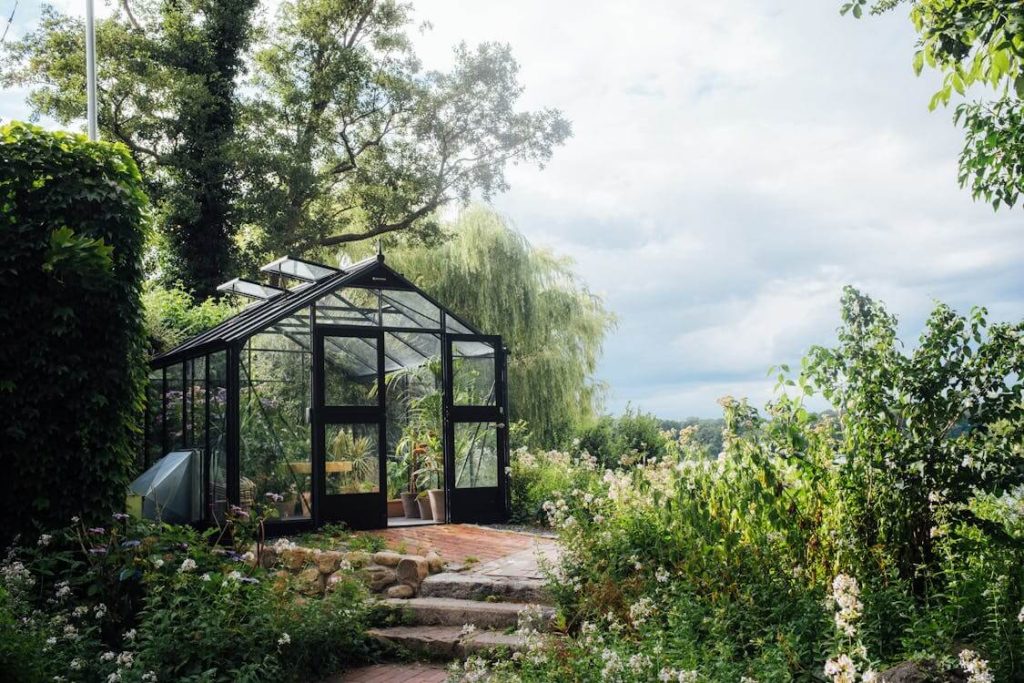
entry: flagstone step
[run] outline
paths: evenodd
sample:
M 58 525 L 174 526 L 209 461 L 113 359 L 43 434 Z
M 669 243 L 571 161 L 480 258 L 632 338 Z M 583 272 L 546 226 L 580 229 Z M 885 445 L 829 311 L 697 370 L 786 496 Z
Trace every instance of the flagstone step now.
M 448 598 L 479 601 L 494 600 L 506 602 L 548 605 L 552 602 L 544 580 L 538 579 L 495 577 L 480 574 L 445 572 L 426 577 L 420 585 L 419 597 Z
M 460 658 L 473 654 L 489 653 L 503 650 L 518 651 L 526 648 L 526 637 L 519 635 L 487 630 L 467 632 L 460 626 L 438 626 L 402 626 L 372 629 L 368 631 L 369 636 L 382 643 L 397 647 L 417 655 L 441 659 L 451 659 Z
M 390 599 L 382 601 L 390 607 L 407 613 L 413 623 L 424 625 L 436 625 L 461 626 L 470 624 L 479 629 L 501 629 L 518 626 L 519 614 L 525 610 L 535 610 L 536 614 L 531 616 L 534 629 L 546 628 L 554 618 L 555 611 L 552 607 L 509 602 L 489 602 L 451 598 L 428 597 L 408 599 Z

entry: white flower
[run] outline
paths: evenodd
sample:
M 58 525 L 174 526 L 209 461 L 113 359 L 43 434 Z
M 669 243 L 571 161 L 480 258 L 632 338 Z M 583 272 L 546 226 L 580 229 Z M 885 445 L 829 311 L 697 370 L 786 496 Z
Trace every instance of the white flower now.
M 71 594 L 71 589 L 67 581 L 62 581 L 56 585 L 55 597 L 58 599 L 63 599 L 67 597 Z
M 1017 618 L 1020 623 L 1024 623 L 1024 607 L 1022 607 L 1019 613 Z
M 186 558 L 182 563 L 179 568 L 177 573 L 185 573 L 193 571 L 197 568 L 197 563 L 191 558 Z
M 134 640 L 138 632 L 134 629 L 131 629 L 123 634 L 123 639 L 127 641 L 134 641 Z
M 101 619 L 105 617 L 107 613 L 107 606 L 103 603 L 99 603 L 95 608 L 95 619 Z
M 477 627 L 473 624 L 464 624 L 460 631 L 460 635 L 464 637 L 472 634 L 477 631 Z
M 111 651 L 107 651 L 100 655 L 100 662 L 107 662 L 112 661 L 117 658 L 117 654 Z
M 280 637 L 277 642 L 279 646 L 284 646 L 290 644 L 291 640 L 289 633 L 284 632 Z
M 201 575 L 200 579 L 205 582 L 209 582 L 211 579 L 211 577 L 209 573 L 203 573 L 205 574 Z
M 37 545 L 40 547 L 46 547 L 51 543 L 52 539 L 52 535 L 48 534 L 42 534 L 37 541 Z
M 158 569 L 163 567 L 165 563 L 163 559 L 159 558 L 158 558 L 153 561 L 154 566 Z
M 837 628 L 849 637 L 853 637 L 856 633 L 854 622 L 858 620 L 861 615 L 863 606 L 859 598 L 859 587 L 855 578 L 841 573 L 834 578 L 830 598 L 838 609 L 834 616 L 834 620 Z
M 156 673 L 152 671 L 144 673 L 141 679 L 143 683 L 156 683 L 158 679 Z
M 659 567 L 655 573 L 655 578 L 658 583 L 667 583 L 670 578 L 670 573 L 666 569 Z
M 69 663 L 69 668 L 73 670 L 79 670 L 82 666 L 82 662 L 77 658 L 73 658 Z
M 134 653 L 126 651 L 121 653 L 117 657 L 117 662 L 120 667 L 127 668 L 131 668 L 134 663 Z
M 253 552 L 248 551 L 241 556 L 241 560 L 246 563 L 252 564 L 255 560 L 255 556 Z
M 72 613 L 74 617 L 79 618 L 83 616 L 88 612 L 88 608 L 84 606 L 80 605 L 75 607 Z
M 831 678 L 834 683 L 854 683 L 856 679 L 856 668 L 851 658 L 845 654 L 841 654 L 835 659 L 831 659 L 826 662 L 824 668 L 825 674 Z
M 69 624 L 64 627 L 63 633 L 66 638 L 70 640 L 77 640 L 79 636 L 78 632 L 75 626 Z
M 48 646 L 52 646 L 56 645 L 57 641 L 57 637 L 51 636 L 46 639 L 46 645 Z
M 121 677 L 119 672 L 113 672 L 108 675 L 107 679 L 107 683 L 120 683 Z
M 994 676 L 988 669 L 988 662 L 980 657 L 977 653 L 972 650 L 966 649 L 959 653 L 959 660 L 961 667 L 968 675 L 968 683 L 992 683 Z
M 877 673 L 871 669 L 867 669 L 862 675 L 862 683 L 884 683 Z

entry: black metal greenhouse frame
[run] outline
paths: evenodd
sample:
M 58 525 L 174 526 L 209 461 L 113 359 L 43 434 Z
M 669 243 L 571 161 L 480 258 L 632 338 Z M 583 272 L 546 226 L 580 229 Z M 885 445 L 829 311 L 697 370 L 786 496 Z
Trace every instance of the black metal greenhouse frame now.
M 316 342 L 328 330 L 344 330 L 363 335 L 374 329 L 382 338 L 385 333 L 431 333 L 440 337 L 443 410 L 444 488 L 447 506 L 446 522 L 492 523 L 506 521 L 509 515 L 507 400 L 507 352 L 500 337 L 482 333 L 385 264 L 382 254 L 340 269 L 295 259 L 280 259 L 331 273 L 318 279 L 287 275 L 305 281 L 291 289 L 243 281 L 247 285 L 261 288 L 270 294 L 223 322 L 151 360 L 142 463 L 145 468 L 161 455 L 179 449 L 198 449 L 202 451 L 204 525 L 216 523 L 218 501 L 211 500 L 212 462 L 211 396 L 214 392 L 212 371 L 216 355 L 223 354 L 225 400 L 224 447 L 226 498 L 224 505 L 241 505 L 240 478 L 240 370 L 243 350 L 248 339 L 308 307 L 311 367 L 308 427 L 310 431 L 311 514 L 308 518 L 268 522 L 268 531 L 274 534 L 300 532 L 331 522 L 346 522 L 353 528 L 379 528 L 386 524 L 385 444 L 380 444 L 380 511 L 355 520 L 340 519 L 324 513 L 325 454 L 320 433 L 318 446 L 317 427 L 324 424 L 316 396 L 324 380 L 325 367 Z M 455 429 L 457 423 L 479 423 L 495 427 L 497 458 L 497 487 L 455 488 Z M 494 405 L 454 405 L 452 347 L 458 342 L 474 342 L 494 348 Z M 378 290 L 376 328 L 364 324 L 352 327 L 317 321 L 317 301 L 342 289 Z M 414 292 L 436 307 L 441 315 L 438 329 L 385 325 L 383 302 L 386 291 Z M 168 433 L 168 415 L 176 388 L 181 390 L 181 437 Z M 200 360 L 205 397 L 200 407 L 186 397 Z M 153 380 L 159 385 L 159 401 L 154 401 Z M 382 381 L 385 373 L 382 363 L 377 371 Z M 203 429 L 197 444 L 196 434 L 200 425 Z M 159 425 L 160 434 L 153 434 L 154 424 Z M 177 387 L 168 386 L 169 381 L 179 382 Z

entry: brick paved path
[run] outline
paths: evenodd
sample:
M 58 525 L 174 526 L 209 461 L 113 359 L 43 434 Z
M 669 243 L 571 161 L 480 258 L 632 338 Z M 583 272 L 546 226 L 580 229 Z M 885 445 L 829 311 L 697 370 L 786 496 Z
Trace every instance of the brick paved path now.
M 531 534 L 487 528 L 468 524 L 446 524 L 394 528 L 364 532 L 379 536 L 394 550 L 403 545 L 408 553 L 422 553 L 432 549 L 439 553 L 446 561 L 460 563 L 470 557 L 476 558 L 483 564 L 533 548 L 538 542 L 547 540 Z
M 359 668 L 332 678 L 323 683 L 443 683 L 446 679 L 446 671 L 444 667 L 430 664 L 414 663 L 416 664 L 381 664 Z

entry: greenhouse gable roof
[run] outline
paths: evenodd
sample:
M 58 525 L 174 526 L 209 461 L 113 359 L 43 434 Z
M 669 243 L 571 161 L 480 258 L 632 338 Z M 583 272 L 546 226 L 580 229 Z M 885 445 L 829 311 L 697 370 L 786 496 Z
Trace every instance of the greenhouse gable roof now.
M 477 330 L 413 284 L 399 273 L 385 264 L 383 256 L 379 254 L 340 270 L 316 264 L 319 273 L 329 270 L 334 272 L 314 282 L 305 282 L 301 285 L 264 300 L 258 300 L 216 326 L 153 358 L 151 362 L 156 367 L 164 366 L 241 341 L 272 325 L 340 288 L 352 287 L 408 290 L 416 292 L 441 309 L 469 332 L 479 334 Z

